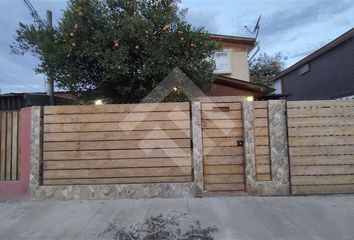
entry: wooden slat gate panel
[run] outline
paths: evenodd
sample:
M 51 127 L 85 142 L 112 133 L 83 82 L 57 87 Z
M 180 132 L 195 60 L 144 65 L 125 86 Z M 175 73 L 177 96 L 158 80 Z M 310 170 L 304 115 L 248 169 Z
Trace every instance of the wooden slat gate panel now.
M 107 184 L 188 182 L 192 181 L 191 136 L 190 103 L 164 103 L 162 104 L 136 104 L 92 106 L 62 106 L 44 107 L 43 166 L 43 185 L 84 184 Z
M 354 101 L 334 101 L 310 101 L 288 102 L 288 123 L 291 182 L 292 194 L 340 193 L 350 193 L 354 192 Z
M 241 192 L 245 191 L 244 168 L 243 135 L 242 118 L 241 103 L 202 103 L 202 123 L 203 145 L 204 177 L 204 190 L 211 192 Z
M 19 151 L 19 112 L 5 111 L 7 112 L 0 112 L 0 181 L 13 181 L 19 179 L 18 173 Z

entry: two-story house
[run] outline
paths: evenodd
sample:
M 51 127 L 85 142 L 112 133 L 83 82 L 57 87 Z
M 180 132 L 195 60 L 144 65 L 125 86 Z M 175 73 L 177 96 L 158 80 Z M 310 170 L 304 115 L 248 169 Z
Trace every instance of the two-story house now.
M 256 45 L 255 39 L 242 37 L 221 35 L 211 34 L 211 39 L 222 42 L 222 49 L 220 52 L 216 52 L 214 58 L 216 64 L 214 73 L 216 78 L 207 93 L 208 96 L 247 96 L 255 98 L 265 95 L 273 90 L 263 85 L 257 84 L 250 82 L 250 76 L 248 58 L 249 53 L 251 52 Z
M 354 27 L 352 29 L 311 54 L 283 71 L 272 79 L 274 82 L 275 93 L 278 94 L 287 95 L 288 100 L 345 99 L 354 99 Z

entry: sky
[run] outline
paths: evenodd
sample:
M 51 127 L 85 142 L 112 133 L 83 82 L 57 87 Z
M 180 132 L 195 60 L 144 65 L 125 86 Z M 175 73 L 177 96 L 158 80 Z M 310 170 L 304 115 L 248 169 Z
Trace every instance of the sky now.
M 260 48 L 260 53 L 266 53 L 271 55 L 280 51 L 286 58 L 285 65 L 288 67 L 317 49 L 354 27 L 354 0 L 250 0 L 246 1 L 236 0 L 182 0 L 180 8 L 187 8 L 188 12 L 186 17 L 189 22 L 196 27 L 203 26 L 211 33 L 252 37 L 243 27 L 246 26 L 253 27 L 260 14 L 262 18 L 258 40 Z M 34 69 L 38 62 L 35 57 L 28 55 L 11 55 L 9 46 L 14 40 L 14 36 L 19 23 L 32 23 L 32 18 L 23 0 L 0 0 L 0 93 L 13 92 L 32 92 L 45 91 L 45 76 L 35 74 Z M 42 18 L 45 18 L 45 12 L 48 8 L 53 11 L 54 24 L 59 20 L 66 5 L 66 0 L 31 0 L 32 4 Z

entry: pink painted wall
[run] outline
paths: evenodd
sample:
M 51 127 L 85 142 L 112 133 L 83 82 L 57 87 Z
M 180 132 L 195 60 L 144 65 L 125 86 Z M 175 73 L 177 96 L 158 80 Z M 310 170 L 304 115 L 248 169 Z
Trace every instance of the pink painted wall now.
M 0 200 L 15 200 L 22 199 L 28 196 L 29 192 L 30 168 L 30 163 L 31 157 L 30 159 L 31 149 L 31 108 L 23 108 L 20 112 L 20 143 L 19 174 L 19 181 L 0 181 Z

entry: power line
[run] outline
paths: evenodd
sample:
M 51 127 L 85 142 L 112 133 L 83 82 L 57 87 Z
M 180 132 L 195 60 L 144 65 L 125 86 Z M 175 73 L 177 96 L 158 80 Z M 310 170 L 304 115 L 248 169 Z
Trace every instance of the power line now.
M 32 16 L 35 20 L 36 21 L 42 26 L 40 27 L 46 27 L 46 23 L 39 15 L 29 0 L 24 0 L 24 1 L 26 5 L 30 11 Z

